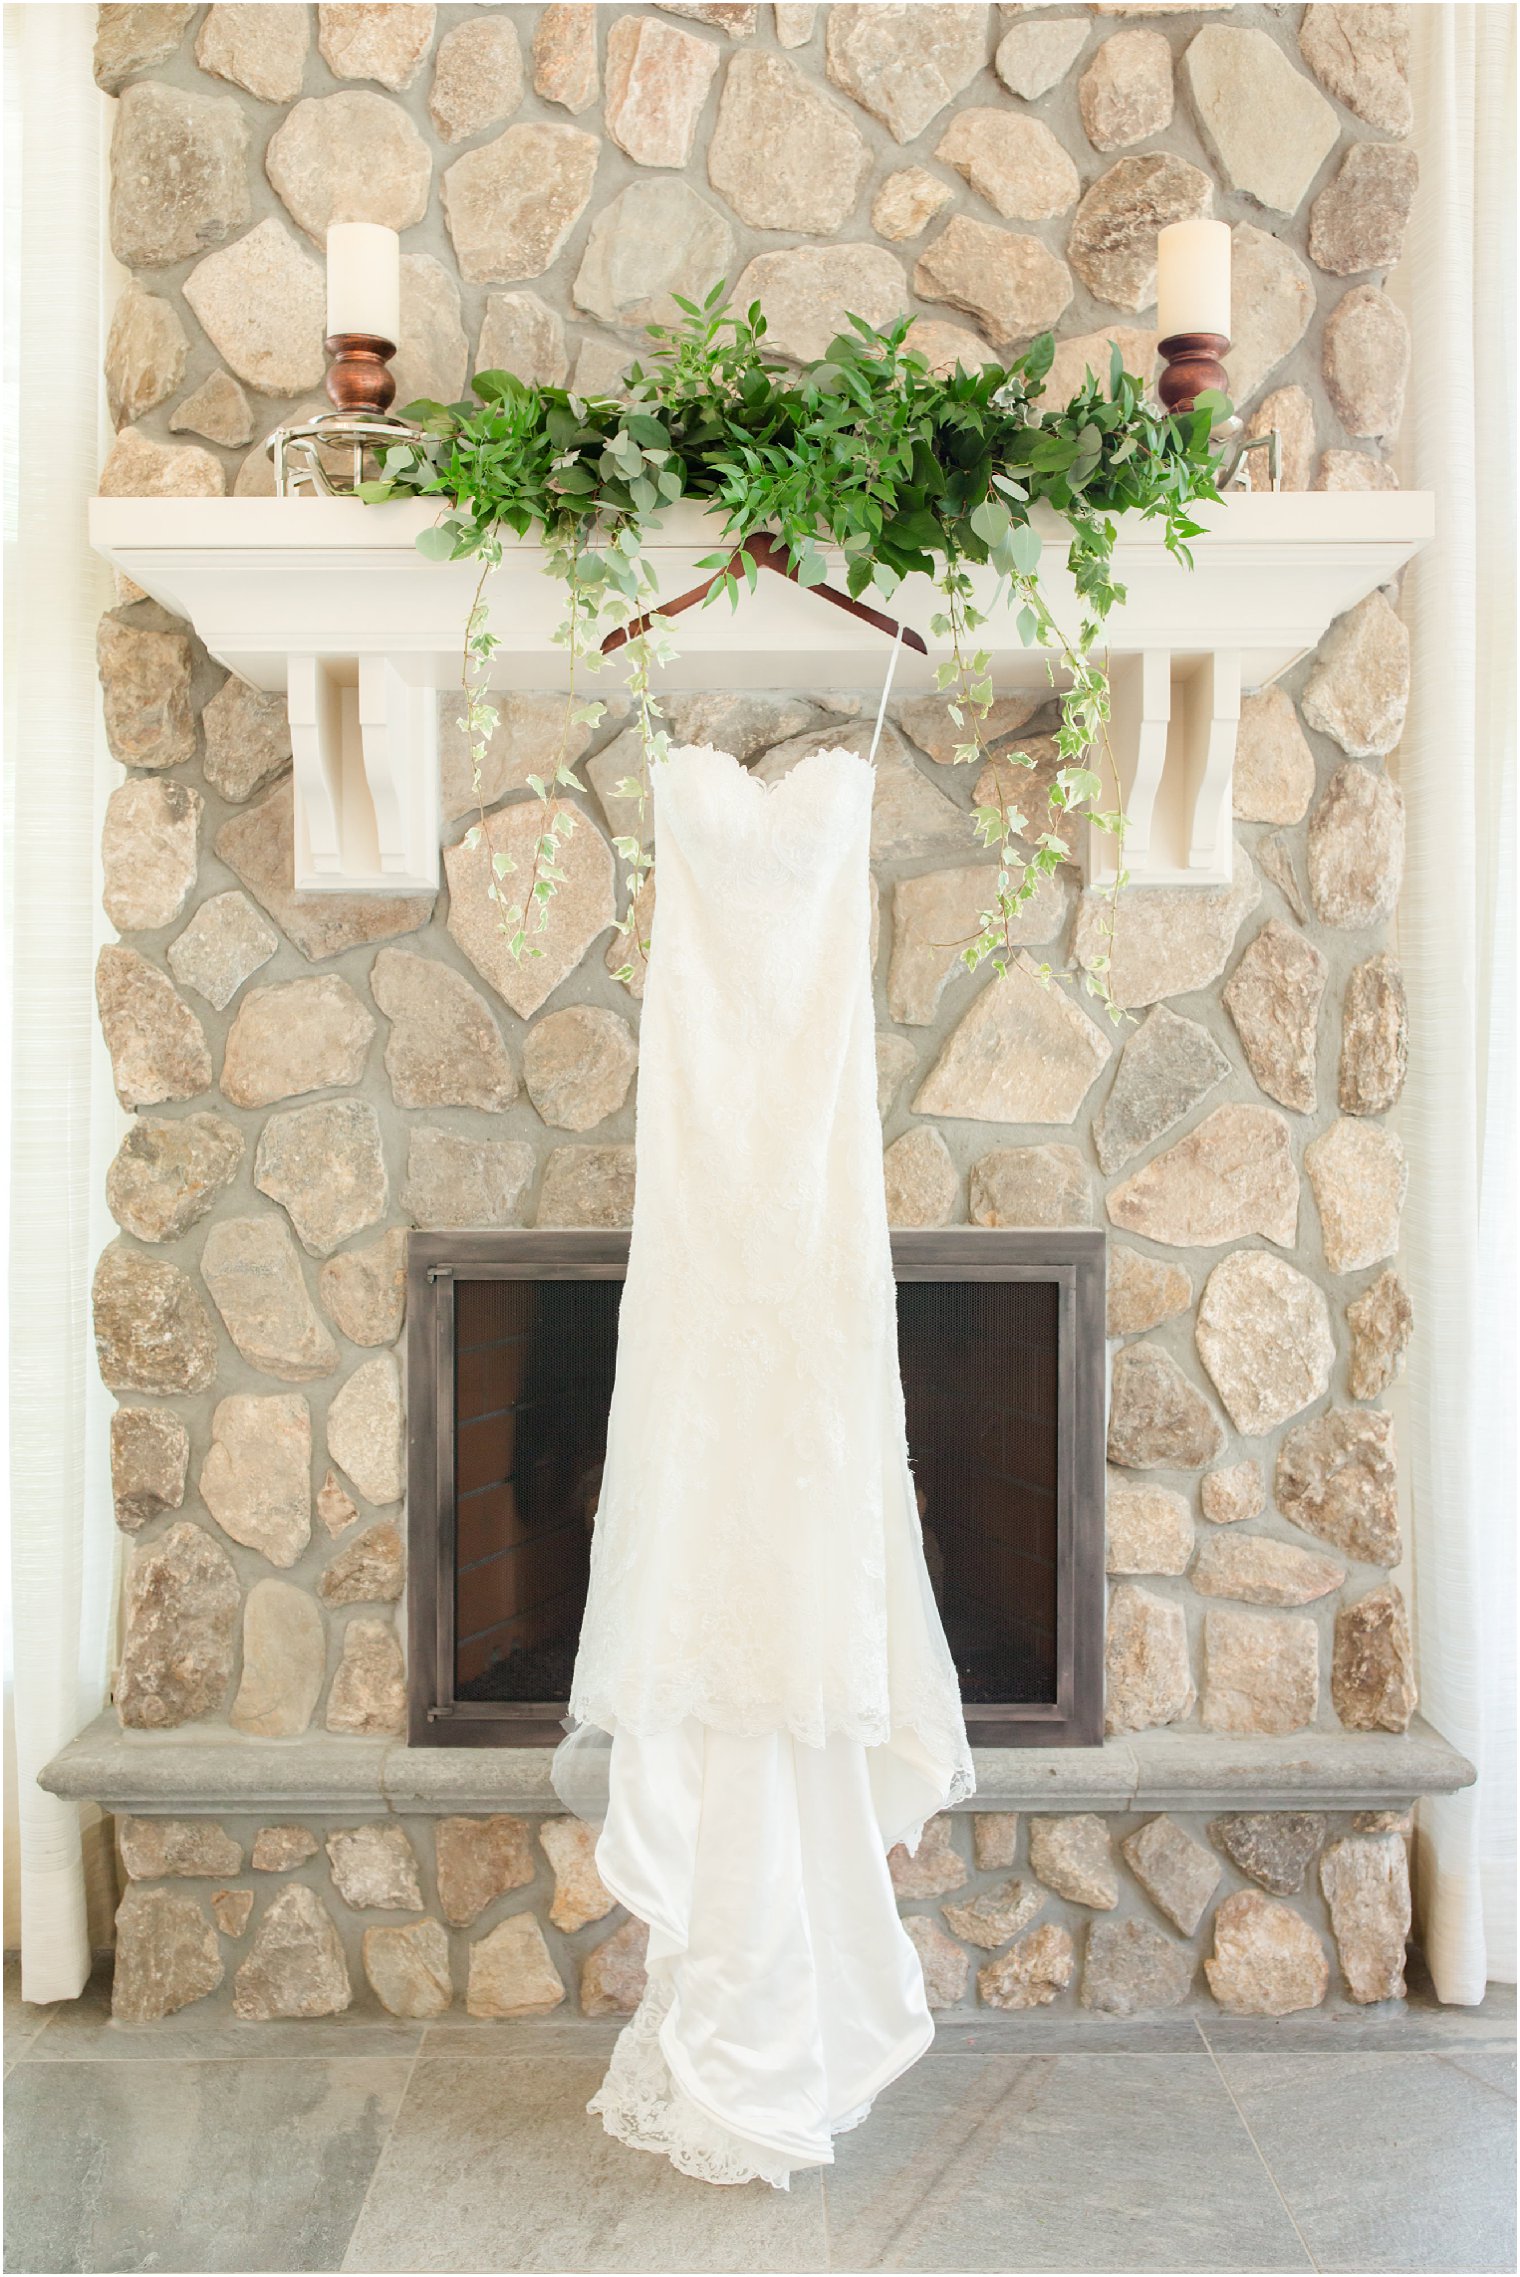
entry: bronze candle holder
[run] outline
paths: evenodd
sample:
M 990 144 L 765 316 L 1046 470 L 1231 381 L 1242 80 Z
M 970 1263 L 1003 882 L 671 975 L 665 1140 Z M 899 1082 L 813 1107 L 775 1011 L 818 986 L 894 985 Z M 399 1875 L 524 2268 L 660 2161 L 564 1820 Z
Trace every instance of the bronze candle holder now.
M 1158 396 L 1168 411 L 1186 413 L 1192 411 L 1199 395 L 1211 389 L 1227 393 L 1227 375 L 1220 360 L 1232 344 L 1227 336 L 1201 332 L 1175 334 L 1159 342 L 1159 352 L 1167 364 L 1158 381 Z
M 388 409 L 396 394 L 396 382 L 388 367 L 397 345 L 378 336 L 355 333 L 336 333 L 326 338 L 325 346 L 332 359 L 326 377 L 326 392 L 338 411 L 382 413 Z

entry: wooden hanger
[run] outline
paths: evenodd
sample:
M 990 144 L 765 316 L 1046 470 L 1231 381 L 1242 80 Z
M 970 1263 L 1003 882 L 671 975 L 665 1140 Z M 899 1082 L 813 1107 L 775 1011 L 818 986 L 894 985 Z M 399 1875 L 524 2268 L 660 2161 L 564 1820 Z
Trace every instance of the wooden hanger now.
M 720 576 L 741 576 L 745 555 L 760 568 L 769 569 L 796 582 L 797 572 L 790 564 L 785 550 L 766 533 L 755 533 L 733 552 L 723 570 L 670 602 L 664 603 L 608 635 L 600 646 L 606 656 L 647 631 L 655 616 L 672 618 L 703 602 Z M 926 656 L 929 650 L 921 636 L 884 613 L 825 583 L 801 588 Z

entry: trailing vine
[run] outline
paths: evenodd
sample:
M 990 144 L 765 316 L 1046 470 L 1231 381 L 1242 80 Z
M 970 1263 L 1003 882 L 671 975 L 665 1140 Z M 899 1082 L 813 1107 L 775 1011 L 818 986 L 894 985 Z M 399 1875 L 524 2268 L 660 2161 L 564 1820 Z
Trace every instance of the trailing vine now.
M 564 794 L 583 788 L 567 756 L 574 728 L 599 724 L 606 707 L 581 695 L 580 675 L 601 665 L 600 637 L 621 627 L 642 766 L 615 790 L 637 804 L 639 829 L 614 839 L 628 879 L 624 934 L 637 944 L 633 905 L 650 866 L 645 835 L 650 769 L 667 751 L 653 677 L 674 652 L 642 548 L 663 510 L 684 498 L 707 506 L 718 519 L 722 546 L 699 565 L 713 578 L 707 598 L 738 604 L 758 573 L 742 542 L 764 532 L 781 548 L 800 585 L 823 583 L 841 554 L 849 593 L 887 600 L 907 575 L 931 577 L 945 598 L 931 629 L 950 646 L 937 677 L 961 737 L 953 759 L 994 767 L 995 800 L 973 806 L 974 836 L 997 856 L 996 889 L 962 960 L 1005 968 L 1020 911 L 1075 849 L 1071 831 L 1084 820 L 1122 837 L 1123 814 L 1101 809 L 1110 710 L 1102 627 L 1124 595 L 1112 572 L 1119 515 L 1159 518 L 1167 547 L 1185 561 L 1199 528 L 1188 508 L 1217 494 L 1210 434 L 1229 404 L 1208 395 L 1183 417 L 1157 410 L 1115 348 L 1106 378 L 1089 375 L 1068 404 L 1042 398 L 1055 350 L 1047 334 L 1011 364 L 935 376 L 912 346 L 908 317 L 879 332 L 855 317 L 821 360 L 796 370 L 767 353 L 762 312 L 731 313 L 719 288 L 670 326 L 650 327 L 651 349 L 618 401 L 529 385 L 502 371 L 476 374 L 473 401 L 409 405 L 418 440 L 388 448 L 362 499 L 432 498 L 445 512 L 416 542 L 433 559 L 479 558 L 482 566 L 465 638 L 462 728 L 468 739 L 478 814 L 465 843 L 489 846 L 483 763 L 498 717 L 488 695 L 493 651 L 487 590 L 508 536 L 543 539 L 568 603 L 557 637 L 570 651 L 564 733 L 552 775 L 527 779 L 545 812 L 523 888 L 507 884 L 512 859 L 493 847 L 489 890 L 513 956 L 536 955 L 577 811 Z M 1043 651 L 1060 714 L 1045 813 L 1031 815 L 1004 791 L 1005 767 L 1035 767 L 1028 751 L 987 748 L 984 730 L 994 699 L 977 574 L 991 568 L 997 607 L 1013 609 L 1021 639 Z M 1059 627 L 1039 583 L 1042 507 L 1063 524 L 1080 620 L 1073 632 Z M 1083 984 L 1107 1002 L 1106 954 L 1089 961 Z

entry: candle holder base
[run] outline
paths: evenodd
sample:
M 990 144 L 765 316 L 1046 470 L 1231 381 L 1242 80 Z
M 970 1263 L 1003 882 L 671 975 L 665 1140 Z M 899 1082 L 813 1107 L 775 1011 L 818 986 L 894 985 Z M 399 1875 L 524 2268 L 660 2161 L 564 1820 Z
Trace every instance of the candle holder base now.
M 304 495 L 336 497 L 352 496 L 359 484 L 378 471 L 375 456 L 392 445 L 418 443 L 423 431 L 406 421 L 374 412 L 340 410 L 318 414 L 308 421 L 274 430 L 266 440 L 265 452 L 273 461 L 276 495 L 281 498 Z
M 1172 334 L 1159 342 L 1159 352 L 1167 364 L 1158 381 L 1158 396 L 1168 411 L 1185 413 L 1193 410 L 1198 396 L 1212 389 L 1227 393 L 1227 374 L 1220 360 L 1232 344 L 1227 336 L 1202 332 Z

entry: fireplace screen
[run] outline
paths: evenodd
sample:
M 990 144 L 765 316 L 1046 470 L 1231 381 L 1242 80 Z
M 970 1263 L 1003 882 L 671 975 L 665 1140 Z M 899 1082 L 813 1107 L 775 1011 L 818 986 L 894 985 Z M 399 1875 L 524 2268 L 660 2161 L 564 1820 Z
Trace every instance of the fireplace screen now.
M 410 1319 L 413 1741 L 425 1744 L 550 1742 L 560 1737 L 583 1607 L 614 1369 L 626 1236 L 524 1233 L 412 1237 Z M 1101 1728 L 1102 1527 L 1102 1236 L 992 1231 L 896 1235 L 899 1341 L 910 1450 L 929 1570 L 956 1665 L 973 1744 L 1096 1744 Z

